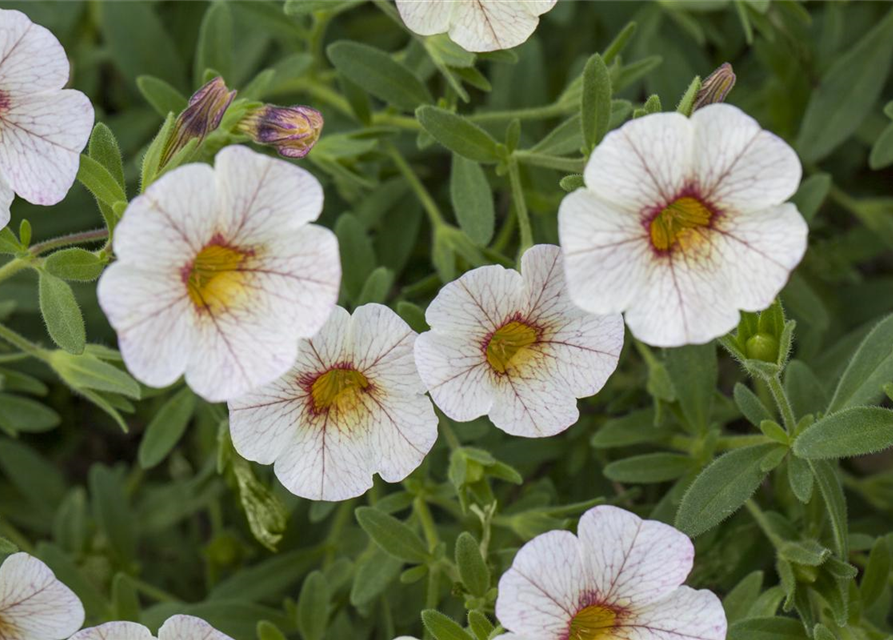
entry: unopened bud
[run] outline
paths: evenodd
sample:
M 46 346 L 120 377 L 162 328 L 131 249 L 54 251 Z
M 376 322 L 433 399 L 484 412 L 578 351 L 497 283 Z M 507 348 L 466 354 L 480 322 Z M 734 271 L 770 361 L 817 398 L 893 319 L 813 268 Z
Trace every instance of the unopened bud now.
M 730 63 L 724 63 L 705 79 L 695 99 L 693 107 L 693 111 L 708 105 L 723 102 L 736 83 L 736 76 Z
M 227 109 L 236 95 L 236 91 L 229 91 L 221 77 L 216 77 L 203 86 L 190 98 L 188 106 L 178 117 L 174 125 L 173 130 L 162 157 L 160 165 L 164 166 L 182 149 L 192 140 L 196 139 L 200 142 L 211 132 L 218 127 Z
M 322 115 L 317 110 L 304 106 L 283 107 L 272 105 L 265 105 L 251 113 L 239 123 L 238 128 L 249 136 L 255 143 L 273 146 L 281 156 L 291 158 L 301 158 L 307 155 L 319 139 L 324 123 Z

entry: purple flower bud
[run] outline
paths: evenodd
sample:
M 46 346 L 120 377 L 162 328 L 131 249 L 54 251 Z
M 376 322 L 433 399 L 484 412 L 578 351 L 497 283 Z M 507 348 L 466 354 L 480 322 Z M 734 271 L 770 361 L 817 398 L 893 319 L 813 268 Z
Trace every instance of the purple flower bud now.
M 719 67 L 704 80 L 694 102 L 693 111 L 708 105 L 723 102 L 736 83 L 736 76 L 730 63 L 724 63 Z
M 291 158 L 301 158 L 307 155 L 319 139 L 324 123 L 322 115 L 317 110 L 304 106 L 283 107 L 272 105 L 265 105 L 251 113 L 239 123 L 238 128 L 249 136 L 255 143 L 274 146 L 281 156 Z
M 172 133 L 161 159 L 161 166 L 163 166 L 192 139 L 198 139 L 200 143 L 207 135 L 218 127 L 227 109 L 236 95 L 236 91 L 229 91 L 221 77 L 216 77 L 204 85 L 190 98 L 188 106 L 178 117 L 174 125 Z

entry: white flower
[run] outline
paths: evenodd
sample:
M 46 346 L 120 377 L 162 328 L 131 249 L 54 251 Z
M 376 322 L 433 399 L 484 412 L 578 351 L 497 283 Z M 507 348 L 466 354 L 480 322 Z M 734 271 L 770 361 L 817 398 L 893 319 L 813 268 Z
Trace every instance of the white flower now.
M 128 369 L 141 381 L 156 388 L 169 385 L 185 372 L 187 384 L 209 401 L 227 400 L 278 378 L 294 363 L 299 338 L 313 335 L 324 323 L 336 302 L 341 277 L 337 240 L 331 231 L 312 224 L 322 210 L 323 194 L 320 184 L 311 174 L 285 161 L 269 158 L 243 147 L 230 146 L 217 153 L 214 169 L 204 164 L 185 165 L 165 175 L 130 204 L 115 231 L 114 248 L 118 260 L 106 270 L 97 288 L 100 304 L 118 334 L 120 349 Z
M 0 567 L 0 637 L 4 640 L 63 640 L 79 629 L 83 623 L 85 615 L 83 607 L 77 596 L 56 578 L 52 571 L 41 561 L 25 553 L 15 553 L 7 558 Z
M 724 640 L 726 636 L 726 617 L 719 599 L 709 591 L 681 586 L 692 568 L 694 549 L 689 539 L 674 528 L 656 521 L 644 520 L 625 510 L 609 506 L 598 506 L 585 513 L 580 520 L 576 536 L 566 531 L 552 531 L 534 538 L 518 552 L 511 568 L 500 579 L 496 614 L 502 626 L 510 632 L 498 637 L 503 640 L 665 640 Z
M 523 254 L 521 273 L 495 265 L 477 268 L 442 288 L 425 313 L 432 330 L 421 335 L 415 345 L 416 364 L 434 402 L 450 418 L 465 422 L 487 414 L 495 426 L 515 436 L 542 437 L 557 434 L 576 422 L 579 416 L 575 399 L 593 395 L 600 390 L 616 366 L 623 341 L 623 324 L 620 315 L 597 316 L 581 311 L 570 302 L 564 281 L 560 248 L 550 245 L 537 245 Z
M 757 122 L 733 106 L 718 104 L 699 109 L 690 119 L 674 112 L 639 117 L 608 135 L 592 154 L 585 171 L 585 187 L 565 197 L 559 210 L 559 231 L 570 294 L 576 304 L 593 313 L 625 313 L 625 321 L 635 336 L 648 344 L 665 347 L 705 343 L 732 330 L 739 321 L 739 310 L 756 311 L 769 307 L 806 251 L 807 225 L 793 204 L 782 204 L 797 190 L 802 170 L 795 152 L 781 139 L 761 129 Z
M 532 34 L 538 25 L 540 16 L 553 8 L 557 0 L 396 0 L 397 8 L 407 27 L 418 34 L 427 36 L 448 32 L 451 39 L 465 49 L 474 52 L 482 52 L 513 48 L 525 42 Z
M 62 89 L 69 79 L 69 64 L 61 44 L 49 30 L 34 23 L 20 11 L 0 9 L 0 228 L 5 227 L 10 217 L 9 207 L 15 194 L 36 205 L 52 205 L 62 200 L 73 184 L 79 167 L 79 154 L 89 139 L 94 119 L 93 107 L 87 97 L 79 91 Z
M 158 632 L 158 640 L 232 640 L 229 636 L 213 628 L 210 624 L 199 618 L 186 615 L 175 615 L 168 619 L 161 627 Z M 71 637 L 70 640 L 156 640 L 149 629 L 139 623 L 119 621 L 105 624 L 83 630 Z
M 300 343 L 297 359 L 290 371 L 276 382 L 229 402 L 230 426 L 234 446 L 242 456 L 262 464 L 275 464 L 274 471 L 284 486 L 294 494 L 311 499 L 333 501 L 359 496 L 372 486 L 372 475 L 377 472 L 386 482 L 399 482 L 417 468 L 436 440 L 438 421 L 413 363 L 413 344 L 417 335 L 399 316 L 383 305 L 369 304 L 357 308 L 352 316 L 339 306 L 316 336 Z

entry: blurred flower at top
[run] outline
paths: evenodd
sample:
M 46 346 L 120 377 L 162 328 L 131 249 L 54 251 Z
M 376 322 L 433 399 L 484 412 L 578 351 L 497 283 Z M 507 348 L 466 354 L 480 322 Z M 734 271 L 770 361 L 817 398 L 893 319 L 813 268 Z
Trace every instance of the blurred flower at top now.
M 0 228 L 5 227 L 10 217 L 9 208 L 15 194 L 34 204 L 50 206 L 61 201 L 71 188 L 79 169 L 79 155 L 89 139 L 94 120 L 94 111 L 89 99 L 79 91 L 63 89 L 69 78 L 69 63 L 61 44 L 49 30 L 34 23 L 20 11 L 0 9 Z
M 229 402 L 230 427 L 234 448 L 245 458 L 263 464 L 272 464 L 279 481 L 292 493 L 312 500 L 337 501 L 359 496 L 372 486 L 375 472 L 388 482 L 400 482 L 419 466 L 437 438 L 438 419 L 413 362 L 413 348 L 417 335 L 394 311 L 377 303 L 359 306 L 352 315 L 338 306 L 318 334 L 301 342 L 293 368 L 276 381 Z
M 429 36 L 447 32 L 453 41 L 468 51 L 483 52 L 513 48 L 523 43 L 533 34 L 539 23 L 539 16 L 550 11 L 558 0 L 396 0 L 397 7 L 402 18 L 409 29 L 421 35 Z
M 624 313 L 627 326 L 638 339 L 653 346 L 666 347 L 705 343 L 730 331 L 739 323 L 739 310 L 758 311 L 769 307 L 806 251 L 808 226 L 794 203 L 785 203 L 798 189 L 802 171 L 797 154 L 782 138 L 763 130 L 755 120 L 732 105 L 714 104 L 698 109 L 689 119 L 678 113 L 657 113 L 636 119 L 607 135 L 590 157 L 584 173 L 585 186 L 566 196 L 559 207 L 559 235 L 571 299 L 590 313 Z
M 487 414 L 495 426 L 512 435 L 543 437 L 558 434 L 579 420 L 576 399 L 597 394 L 616 367 L 623 342 L 623 321 L 618 314 L 603 316 L 592 315 L 572 305 L 564 280 L 561 251 L 554 245 L 536 245 L 523 254 L 520 272 L 495 265 L 477 268 L 443 287 L 425 313 L 431 329 L 416 340 L 415 357 L 419 372 L 437 406 L 451 419 L 466 422 Z
M 184 615 L 176 615 L 169 618 L 160 628 L 158 632 L 158 640 L 233 640 L 229 636 L 219 631 L 203 620 L 194 616 Z M 117 621 L 103 624 L 99 626 L 85 629 L 72 636 L 69 640 L 156 640 L 147 627 L 134 622 Z
M 310 107 L 297 105 L 289 107 L 283 107 L 272 105 L 265 105 L 250 113 L 238 123 L 238 129 L 249 136 L 255 143 L 274 147 L 281 156 L 291 158 L 302 158 L 308 154 L 320 137 L 324 122 L 320 112 Z
M 340 262 L 337 239 L 330 230 L 313 224 L 323 208 L 323 188 L 312 174 L 285 161 L 268 157 L 241 146 L 227 146 L 216 155 L 214 167 L 198 163 L 181 166 L 164 175 L 130 203 L 115 231 L 113 246 L 117 261 L 105 270 L 98 284 L 99 303 L 116 332 L 124 362 L 134 376 L 149 386 L 165 387 L 185 373 L 186 384 L 208 401 L 226 401 L 274 380 L 291 368 L 297 355 L 298 339 L 316 334 L 335 306 L 340 284 Z
M 494 640 L 612 640 L 616 638 L 636 640 L 725 640 L 727 627 L 726 616 L 719 598 L 709 590 L 695 590 L 682 585 L 693 566 L 694 547 L 686 535 L 659 521 L 643 520 L 634 514 L 614 506 L 597 506 L 580 517 L 577 535 L 563 530 L 550 531 L 535 538 L 522 547 L 499 583 L 495 614 L 507 632 Z
M 176 119 L 171 135 L 167 143 L 160 162 L 160 168 L 165 165 L 194 138 L 200 143 L 208 134 L 217 129 L 227 109 L 236 95 L 236 90 L 229 91 L 221 77 L 216 77 L 199 89 L 190 99 L 187 107 Z
M 7 558 L 0 567 L 0 637 L 4 640 L 63 640 L 79 629 L 84 621 L 85 613 L 79 598 L 66 586 L 57 579 L 51 569 L 41 561 L 25 553 L 15 553 Z

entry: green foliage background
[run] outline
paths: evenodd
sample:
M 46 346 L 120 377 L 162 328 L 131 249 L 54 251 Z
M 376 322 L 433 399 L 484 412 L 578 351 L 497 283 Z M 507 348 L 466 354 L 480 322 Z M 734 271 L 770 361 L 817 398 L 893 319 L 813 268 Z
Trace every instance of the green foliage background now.
M 327 190 L 322 223 L 335 229 L 341 244 L 344 273 L 342 305 L 387 302 L 418 329 L 424 329 L 422 310 L 444 282 L 481 263 L 513 264 L 518 244 L 516 207 L 525 202 L 535 242 L 555 242 L 561 179 L 582 171 L 580 149 L 607 126 L 616 127 L 655 94 L 666 111 L 674 108 L 693 79 L 731 61 L 739 79 L 729 100 L 795 145 L 805 166 L 804 183 L 794 199 L 810 225 L 810 250 L 772 310 L 748 318 L 725 344 L 745 365 L 713 345 L 660 352 L 628 341 L 619 369 L 599 396 L 581 402 L 581 421 L 559 437 L 534 442 L 506 436 L 484 420 L 461 425 L 442 419 L 444 432 L 427 462 L 402 485 L 377 484 L 365 497 L 339 504 L 313 503 L 288 495 L 269 472 L 237 458 L 226 437 L 224 407 L 205 404 L 181 384 L 161 391 L 138 386 L 117 364 L 113 334 L 96 302 L 94 280 L 102 266 L 83 255 L 46 261 L 38 295 L 36 272 L 27 268 L 0 282 L 0 320 L 29 340 L 50 347 L 40 307 L 59 346 L 91 342 L 80 361 L 60 351 L 43 360 L 25 357 L 10 345 L 0 356 L 0 536 L 45 560 L 84 601 L 90 624 L 113 619 L 139 620 L 154 629 L 173 612 L 197 614 L 236 638 L 377 639 L 422 632 L 420 611 L 435 609 L 472 626 L 465 632 L 430 610 L 425 615 L 429 638 L 487 638 L 497 581 L 521 543 L 546 530 L 568 527 L 591 505 L 610 502 L 697 534 L 697 561 L 690 583 L 723 595 L 733 638 L 890 638 L 893 477 L 889 452 L 848 459 L 893 445 L 893 420 L 887 408 L 893 376 L 893 167 L 893 8 L 886 2 L 794 2 L 789 0 L 560 2 L 526 44 L 512 51 L 473 56 L 440 37 L 411 37 L 385 2 L 257 1 L 249 2 L 1 2 L 0 7 L 20 9 L 58 35 L 73 62 L 72 86 L 88 94 L 121 147 L 128 196 L 138 194 L 142 156 L 170 110 L 177 113 L 213 68 L 241 98 L 317 107 L 327 122 L 320 143 L 300 164 L 317 175 Z M 48 210 L 15 200 L 11 230 L 27 218 L 35 243 L 104 225 L 92 195 L 78 183 L 63 203 Z M 581 82 L 585 62 L 597 51 L 605 57 L 614 94 L 610 117 L 580 125 L 580 104 L 605 105 L 605 85 Z M 757 330 L 782 342 L 782 353 L 756 363 L 746 340 Z M 77 313 L 60 278 L 70 281 L 87 329 L 52 322 Z M 201 159 L 239 138 L 222 131 L 205 141 Z M 778 415 L 772 397 L 780 392 L 790 400 L 791 415 Z M 609 46 L 631 21 L 638 25 L 630 40 Z M 793 328 L 793 360 L 784 348 Z

